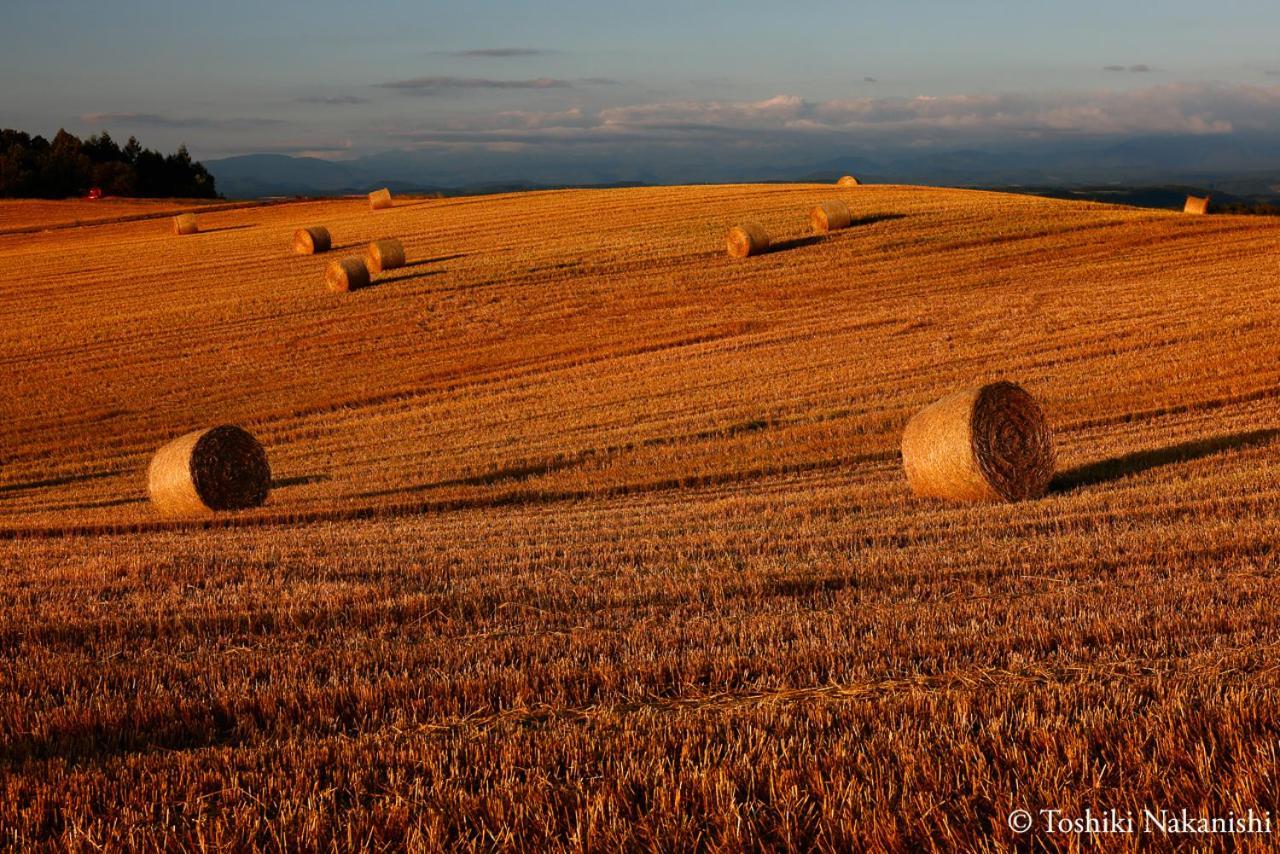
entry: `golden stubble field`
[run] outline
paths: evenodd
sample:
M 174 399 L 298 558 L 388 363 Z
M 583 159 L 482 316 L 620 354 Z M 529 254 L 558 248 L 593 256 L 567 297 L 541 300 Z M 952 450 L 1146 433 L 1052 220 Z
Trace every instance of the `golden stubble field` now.
M 924 847 L 1030 844 L 1005 826 L 1010 809 L 1186 809 L 1208 815 L 1278 808 L 1280 606 L 1274 596 L 1280 511 L 1280 334 L 1280 222 L 1266 218 L 1204 217 L 957 190 L 774 185 L 549 192 L 441 200 L 403 200 L 381 213 L 354 199 L 203 212 L 200 235 L 173 238 L 163 218 L 23 233 L 21 206 L 0 203 L 0 372 L 0 836 L 6 844 L 213 846 L 561 848 Z M 996 379 L 1015 379 L 1039 398 L 1056 433 L 1060 473 L 1048 497 L 1015 505 L 959 506 L 909 496 L 897 447 L 909 415 L 946 392 Z M 248 427 L 267 447 L 276 483 L 266 506 L 197 523 L 161 519 L 145 500 L 145 469 L 153 450 L 179 433 L 227 422 Z M 411 262 L 362 292 L 329 294 L 320 282 L 324 264 L 384 235 L 402 238 Z M 758 219 L 780 250 L 740 261 L 724 255 L 725 229 Z M 833 197 L 854 206 L 855 227 L 818 240 L 807 233 L 808 207 Z M 325 224 L 339 249 L 327 257 L 288 254 L 294 228 Z M 89 219 L 97 202 L 28 208 L 40 226 Z

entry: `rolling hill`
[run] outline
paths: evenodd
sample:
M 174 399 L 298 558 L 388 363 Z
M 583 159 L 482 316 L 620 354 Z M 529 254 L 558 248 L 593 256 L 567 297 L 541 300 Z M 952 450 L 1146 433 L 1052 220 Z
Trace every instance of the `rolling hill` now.
M 7 843 L 238 847 L 253 844 L 515 847 L 934 847 L 1026 843 L 1005 824 L 1011 809 L 1276 809 L 1280 626 L 1275 589 L 1280 508 L 1280 344 L 1272 314 L 1280 292 L 1280 222 L 1265 218 L 1200 216 L 1022 196 L 900 186 L 739 185 L 552 192 L 400 202 L 388 212 L 346 199 L 207 211 L 200 234 L 177 239 L 159 219 L 0 235 L 0 258 L 15 274 L 1 290 L 0 554 L 0 822 Z M 1041 401 L 1056 435 L 1059 475 L 1046 498 L 1012 505 L 958 505 L 912 498 L 902 475 L 897 443 L 909 415 L 949 391 L 1003 378 L 1018 381 Z M 248 427 L 267 447 L 275 484 L 265 507 L 201 521 L 162 520 L 146 502 L 144 471 L 155 448 L 182 432 L 228 422 Z M 328 225 L 342 256 L 383 235 L 402 238 L 411 262 L 357 293 L 331 294 L 320 283 L 326 258 L 288 254 L 294 228 Z M 724 255 L 724 230 L 746 219 L 764 224 L 777 251 L 740 261 Z M 806 232 L 809 206 L 839 196 L 855 207 L 854 227 L 819 239 Z M 66 203 L 42 222 L 85 220 L 86 203 Z M 21 224 L 24 214 L 0 202 L 0 223 Z

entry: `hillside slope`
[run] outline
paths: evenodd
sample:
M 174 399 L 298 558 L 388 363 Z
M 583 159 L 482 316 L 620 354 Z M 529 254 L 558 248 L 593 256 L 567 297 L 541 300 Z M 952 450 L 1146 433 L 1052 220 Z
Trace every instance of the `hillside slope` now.
M 175 843 L 361 839 L 494 845 L 743 844 L 951 843 L 987 834 L 1015 843 L 1003 820 L 1012 808 L 1275 808 L 1280 629 L 1273 591 L 1280 502 L 1280 343 L 1272 317 L 1280 292 L 1280 222 L 1240 217 L 1199 217 L 1006 195 L 918 188 L 793 185 L 572 191 L 413 202 L 376 214 L 357 201 L 302 203 L 203 214 L 201 235 L 174 239 L 159 220 L 0 236 L 0 262 L 15 272 L 0 289 L 0 561 L 0 720 L 13 735 L 0 748 L 0 825 L 27 837 Z M 1013 506 L 954 506 L 908 496 L 896 447 L 909 414 L 946 392 L 997 378 L 1018 380 L 1041 400 L 1056 433 L 1061 473 L 1049 497 Z M 216 423 L 242 423 L 265 443 L 277 482 L 267 506 L 202 524 L 160 520 L 144 500 L 149 455 L 173 435 Z M 325 259 L 287 253 L 294 227 L 326 223 L 344 255 L 376 236 L 402 236 L 412 264 L 359 293 L 330 295 L 320 281 Z M 762 222 L 780 250 L 739 262 L 724 256 L 723 231 L 746 218 Z M 806 232 L 809 205 L 846 196 L 860 217 L 854 228 L 817 240 Z

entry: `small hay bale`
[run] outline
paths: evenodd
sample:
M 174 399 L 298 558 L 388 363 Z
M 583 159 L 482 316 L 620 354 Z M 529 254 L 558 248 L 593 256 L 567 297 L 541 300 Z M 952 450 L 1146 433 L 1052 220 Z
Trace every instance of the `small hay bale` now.
M 298 229 L 293 236 L 292 250 L 295 254 L 304 255 L 318 254 L 329 251 L 332 246 L 331 236 L 327 228 L 318 226 Z
M 270 490 L 271 472 L 264 449 L 251 434 L 237 426 L 224 425 L 186 434 L 161 447 L 153 457 L 148 470 L 148 491 L 153 505 L 163 514 L 169 516 L 203 515 L 214 512 L 255 507 L 264 503 Z
M 369 271 L 363 259 L 356 257 L 350 257 L 332 261 L 327 265 L 324 278 L 326 285 L 331 292 L 346 292 L 360 289 L 369 285 L 371 280 Z
M 405 266 L 405 252 L 403 246 L 399 240 L 392 238 L 374 240 L 368 245 L 365 262 L 370 273 L 379 274 L 387 270 L 399 268 Z
M 1055 472 L 1055 455 L 1051 432 L 1044 415 L 1034 398 L 1017 384 L 998 382 L 950 394 L 916 413 L 907 425 L 902 438 L 902 457 L 908 483 L 915 495 L 963 501 L 1016 501 L 1043 496 Z
M 1184 207 L 1184 213 L 1202 215 L 1207 213 L 1208 208 L 1211 196 L 1200 197 L 1188 195 Z
M 855 176 L 849 175 L 843 175 L 837 182 L 837 186 L 845 187 L 860 186 L 860 181 Z
M 388 209 L 392 207 L 392 198 L 389 189 L 384 188 L 372 192 L 368 194 L 369 203 L 372 210 L 377 210 Z
M 727 235 L 727 253 L 732 257 L 738 258 L 761 254 L 770 247 L 770 239 L 763 227 L 755 223 L 749 223 L 732 228 Z
M 810 220 L 813 230 L 817 233 L 827 233 L 831 231 L 847 228 L 851 225 L 852 215 L 847 204 L 842 201 L 829 201 L 819 204 L 810 210 Z
M 194 214 L 182 214 L 174 217 L 172 222 L 174 235 L 187 235 L 199 233 L 199 227 Z

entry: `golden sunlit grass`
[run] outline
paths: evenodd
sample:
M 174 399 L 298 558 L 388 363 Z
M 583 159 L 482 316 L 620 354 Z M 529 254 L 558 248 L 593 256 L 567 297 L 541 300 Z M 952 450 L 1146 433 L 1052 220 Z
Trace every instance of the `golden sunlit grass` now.
M 783 185 L 555 192 L 400 203 L 375 214 L 363 199 L 201 212 L 200 233 L 175 240 L 164 218 L 0 237 L 0 259 L 24 278 L 0 292 L 0 561 L 0 825 L 5 843 L 173 847 L 409 845 L 488 848 L 929 847 L 1026 843 L 1004 824 L 1009 809 L 1276 809 L 1280 615 L 1274 594 L 1280 498 L 1277 223 L 950 190 L 863 186 L 848 194 L 852 227 L 815 238 L 807 215 L 833 188 Z M 1057 448 L 1059 472 L 1045 497 L 1010 505 L 952 504 L 910 496 L 898 449 L 908 418 L 946 393 L 1014 379 L 1042 405 Z M 146 500 L 147 462 L 173 436 L 227 422 L 243 425 L 266 447 L 274 483 L 265 506 L 194 521 L 162 519 Z M 393 233 L 414 262 L 348 294 L 325 289 L 326 258 L 290 254 L 295 229 L 324 221 L 344 256 Z M 725 233 L 755 221 L 774 239 L 770 252 L 740 260 L 725 256 Z

